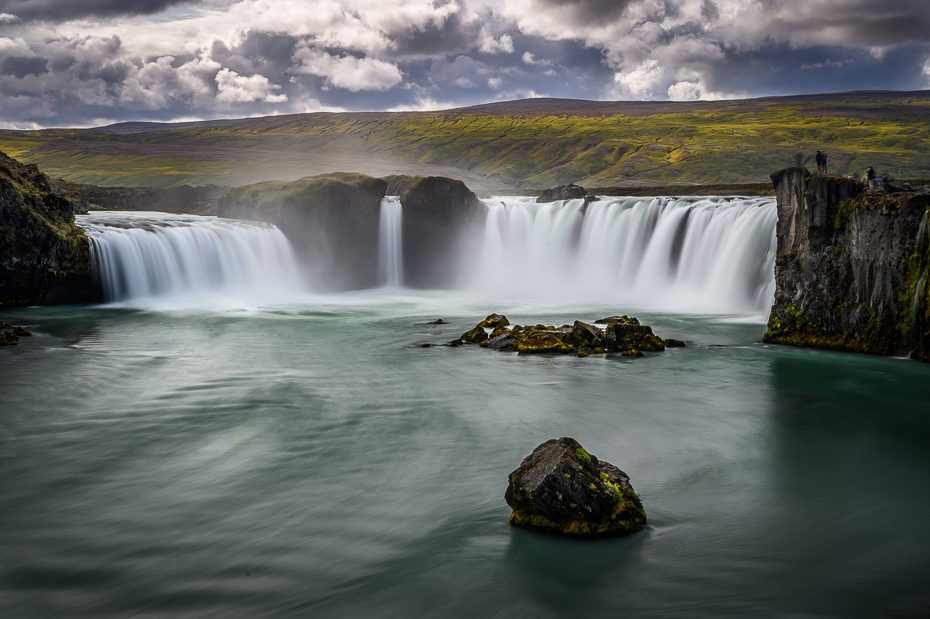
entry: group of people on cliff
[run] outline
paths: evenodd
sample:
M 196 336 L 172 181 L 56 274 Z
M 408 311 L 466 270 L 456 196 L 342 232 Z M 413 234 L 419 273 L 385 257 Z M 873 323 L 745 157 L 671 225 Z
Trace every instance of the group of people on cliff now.
M 815 156 L 815 173 L 822 174 L 827 174 L 827 154 L 821 150 L 817 150 Z

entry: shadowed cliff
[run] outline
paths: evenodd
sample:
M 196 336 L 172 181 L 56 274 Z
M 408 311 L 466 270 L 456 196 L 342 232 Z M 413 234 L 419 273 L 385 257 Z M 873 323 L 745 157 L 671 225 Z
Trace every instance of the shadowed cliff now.
M 24 165 L 0 152 L 0 307 L 7 306 L 77 302 L 86 302 L 94 299 L 90 245 L 84 231 L 75 225 L 74 212 L 80 212 L 80 204 L 34 165 Z
M 844 178 L 812 175 L 804 168 L 788 168 L 772 175 L 778 203 L 776 278 L 775 299 L 764 342 L 891 355 L 911 354 L 915 359 L 930 360 L 930 321 L 927 276 L 930 259 L 927 224 L 930 189 L 888 182 L 881 190 L 867 192 L 861 182 Z

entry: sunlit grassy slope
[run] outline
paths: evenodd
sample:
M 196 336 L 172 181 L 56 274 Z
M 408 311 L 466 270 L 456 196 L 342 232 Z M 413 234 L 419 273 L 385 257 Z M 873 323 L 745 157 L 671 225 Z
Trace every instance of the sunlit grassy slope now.
M 604 103 L 544 99 L 495 104 L 442 112 L 307 114 L 249 119 L 229 124 L 162 129 L 151 123 L 86 130 L 0 131 L 0 149 L 19 159 L 35 163 L 52 175 L 95 184 L 167 187 L 182 184 L 217 184 L 237 186 L 268 179 L 287 180 L 333 171 L 361 172 L 376 176 L 392 174 L 439 174 L 459 178 L 478 191 L 547 187 L 574 182 L 588 187 L 680 183 L 738 183 L 766 181 L 770 172 L 801 162 L 809 164 L 818 147 L 830 153 L 830 173 L 860 175 L 868 164 L 901 178 L 930 176 L 930 90 L 910 93 L 851 93 L 707 103 Z

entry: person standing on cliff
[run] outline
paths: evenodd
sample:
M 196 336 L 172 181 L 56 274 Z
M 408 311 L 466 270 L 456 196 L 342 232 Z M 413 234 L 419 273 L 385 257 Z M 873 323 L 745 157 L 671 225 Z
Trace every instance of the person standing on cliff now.
M 821 156 L 821 164 L 822 174 L 826 175 L 828 174 L 827 167 L 827 153 L 822 151 Z
M 876 187 L 876 183 L 875 178 L 876 178 L 876 174 L 873 167 L 869 166 L 866 171 L 866 178 L 868 182 L 869 188 L 870 191 L 874 191 Z
M 817 150 L 815 156 L 815 173 L 817 174 L 821 173 L 823 162 L 823 156 L 820 150 Z

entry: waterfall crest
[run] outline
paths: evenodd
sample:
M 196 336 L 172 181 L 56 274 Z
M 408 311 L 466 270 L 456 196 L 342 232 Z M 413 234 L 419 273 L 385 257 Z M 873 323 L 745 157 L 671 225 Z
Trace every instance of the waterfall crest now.
M 281 231 L 273 225 L 258 222 L 153 212 L 104 212 L 77 216 L 77 223 L 84 228 L 91 242 L 95 265 L 106 302 L 118 302 L 157 298 L 263 297 L 299 292 L 301 287 L 296 261 L 291 246 Z
M 402 225 L 402 207 L 398 197 L 386 197 L 381 200 L 380 210 L 379 233 L 379 284 L 386 287 L 397 288 L 403 285 Z
M 767 312 L 774 296 L 775 225 L 778 216 L 774 198 L 605 198 L 587 204 L 582 200 L 569 200 L 537 205 L 533 198 L 509 197 L 484 200 L 489 209 L 485 233 L 472 286 L 483 290 L 558 298 L 567 295 L 577 298 L 623 303 L 630 306 L 683 311 L 734 313 Z

